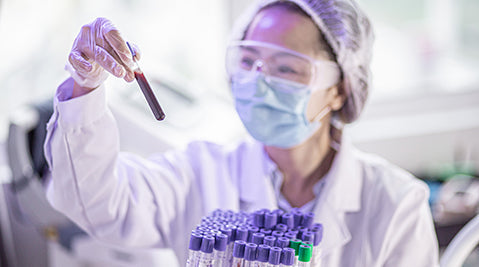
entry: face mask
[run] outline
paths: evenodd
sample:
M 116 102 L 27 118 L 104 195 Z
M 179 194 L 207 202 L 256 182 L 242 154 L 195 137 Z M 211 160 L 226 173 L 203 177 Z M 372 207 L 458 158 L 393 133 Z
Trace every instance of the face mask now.
M 307 105 L 311 94 L 310 88 L 304 85 L 276 78 L 268 77 L 268 82 L 263 74 L 258 72 L 242 78 L 233 78 L 231 84 L 232 91 L 235 101 L 235 106 L 240 118 L 250 135 L 265 145 L 283 148 L 289 148 L 300 144 L 307 140 L 321 125 L 320 121 L 330 110 L 329 106 L 320 112 L 312 122 L 308 121 L 305 114 Z

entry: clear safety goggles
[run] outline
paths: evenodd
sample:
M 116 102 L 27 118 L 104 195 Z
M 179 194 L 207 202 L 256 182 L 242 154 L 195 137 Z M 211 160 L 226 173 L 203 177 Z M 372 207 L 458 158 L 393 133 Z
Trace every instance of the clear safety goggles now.
M 325 83 L 332 87 L 339 80 L 340 74 L 339 66 L 334 61 L 321 60 L 317 60 L 293 50 L 269 43 L 257 41 L 248 40 L 234 42 L 229 45 L 226 55 L 226 69 L 230 78 L 243 77 L 249 73 L 255 73 L 260 70 L 267 76 L 278 78 L 308 86 L 312 85 L 319 78 L 329 80 Z

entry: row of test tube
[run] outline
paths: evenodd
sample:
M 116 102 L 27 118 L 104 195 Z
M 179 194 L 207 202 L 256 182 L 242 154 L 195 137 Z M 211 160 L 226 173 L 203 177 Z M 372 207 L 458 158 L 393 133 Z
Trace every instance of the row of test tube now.
M 264 267 L 289 266 L 320 267 L 320 250 L 319 245 L 322 239 L 323 231 L 322 225 L 318 223 L 313 223 L 314 213 L 303 213 L 297 209 L 293 209 L 290 213 L 285 213 L 281 210 L 270 211 L 266 209 L 262 209 L 250 214 L 245 212 L 238 212 L 217 210 L 208 216 L 202 218 L 202 222 L 191 233 L 187 263 L 187 267 Z

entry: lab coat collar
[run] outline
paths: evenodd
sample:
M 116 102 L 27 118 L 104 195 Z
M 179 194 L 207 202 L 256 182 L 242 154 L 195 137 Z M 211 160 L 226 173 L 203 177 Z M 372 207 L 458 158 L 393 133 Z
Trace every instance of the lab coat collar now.
M 329 176 L 322 194 L 314 211 L 315 215 L 315 222 L 323 224 L 324 230 L 323 239 L 320 245 L 323 257 L 350 241 L 351 235 L 344 219 L 345 212 L 356 212 L 360 210 L 361 206 L 362 178 L 361 169 L 358 162 L 355 158 L 355 151 L 350 141 L 347 137 L 343 137 L 340 149 L 336 155 L 331 168 L 329 172 Z

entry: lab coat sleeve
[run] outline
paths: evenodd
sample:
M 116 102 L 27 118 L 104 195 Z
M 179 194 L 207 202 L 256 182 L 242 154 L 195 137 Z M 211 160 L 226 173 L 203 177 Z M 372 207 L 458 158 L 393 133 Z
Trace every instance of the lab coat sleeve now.
M 47 127 L 47 137 L 45 141 L 45 155 L 51 168 L 52 178 L 47 190 L 47 197 L 52 206 L 66 215 L 91 235 L 107 242 L 123 246 L 146 247 L 174 247 L 171 227 L 191 227 L 180 218 L 185 211 L 181 208 L 186 206 L 184 202 L 188 199 L 187 194 L 196 194 L 188 191 L 193 177 L 191 169 L 186 166 L 179 168 L 169 162 L 177 160 L 172 156 L 156 160 L 147 160 L 140 157 L 119 152 L 119 136 L 116 123 L 106 104 L 105 89 L 101 87 L 85 95 L 61 102 L 62 94 L 71 89 L 72 81 L 67 80 L 58 90 L 54 105 L 54 113 Z M 196 201 L 191 208 L 201 210 L 201 201 Z M 162 191 L 157 193 L 158 187 Z
M 429 206 L 428 201 L 429 192 L 426 185 L 421 182 L 417 181 L 409 192 L 404 197 L 395 211 L 390 221 L 386 236 L 387 243 L 383 244 L 383 253 L 385 260 L 384 266 L 390 267 L 405 266 L 439 266 L 438 261 L 438 246 Z

